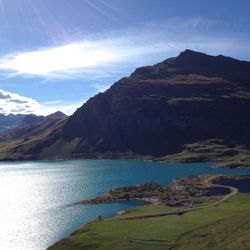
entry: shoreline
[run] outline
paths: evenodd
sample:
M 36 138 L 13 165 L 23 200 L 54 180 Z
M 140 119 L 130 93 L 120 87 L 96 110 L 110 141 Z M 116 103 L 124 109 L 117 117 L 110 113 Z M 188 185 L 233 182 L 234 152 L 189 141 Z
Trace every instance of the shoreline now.
M 221 169 L 225 168 L 230 169 L 246 169 L 250 168 L 250 162 L 247 161 L 246 163 L 242 162 L 238 163 L 229 161 L 218 161 L 216 158 L 212 161 L 205 161 L 207 160 L 202 161 L 198 160 L 190 161 L 188 160 L 186 161 L 180 160 L 181 161 L 161 160 L 158 158 L 150 158 L 150 159 L 138 157 L 130 157 L 132 158 L 126 157 L 92 157 L 82 158 L 78 157 L 80 158 L 66 158 L 68 159 L 60 158 L 32 158 L 12 159 L 0 159 L 0 163 L 9 162 L 16 162 L 37 161 L 61 161 L 82 160 L 126 160 L 137 161 L 152 162 L 156 162 L 164 164 L 164 163 L 171 164 L 184 164 L 191 163 L 211 163 L 216 164 L 210 167 L 214 168 L 218 168 Z
M 217 184 L 213 182 L 213 181 L 222 179 L 228 177 L 234 179 L 245 177 L 250 179 L 250 175 L 245 174 L 237 175 L 233 175 L 229 176 L 225 175 L 217 175 L 213 174 L 215 175 L 202 175 L 207 177 L 203 180 L 203 184 L 204 186 L 217 187 L 221 187 L 229 189 L 231 191 L 227 194 L 219 196 L 222 199 L 216 200 L 212 203 L 208 204 L 203 204 L 199 206 L 187 207 L 183 207 L 185 208 L 175 211 L 170 211 L 163 213 L 159 213 L 139 215 L 133 217 L 123 218 L 118 219 L 120 220 L 126 220 L 141 219 L 159 217 L 163 216 L 178 215 L 182 215 L 189 212 L 197 210 L 204 209 L 210 207 L 217 206 L 221 203 L 227 200 L 238 193 L 239 191 L 238 189 L 232 186 L 229 186 Z M 108 219 L 114 218 L 117 216 L 126 215 L 127 211 L 123 210 L 118 212 L 114 215 L 110 217 L 106 218 L 97 219 L 83 225 L 68 236 L 60 240 L 49 247 L 48 250 L 53 249 L 54 246 L 59 243 L 65 240 L 65 239 L 69 239 L 71 236 L 75 235 L 81 230 L 91 225 L 99 222 L 100 221 L 104 221 Z M 146 200 L 150 202 L 150 204 L 143 206 L 148 206 L 163 205 L 161 204 L 153 204 L 152 199 L 144 198 L 146 197 L 139 199 L 142 200 Z M 191 177 L 186 177 L 189 178 Z
M 216 184 L 211 180 L 216 180 L 221 178 L 225 175 L 217 174 L 204 174 L 201 175 L 185 177 L 174 179 L 167 185 L 163 185 L 153 182 L 149 182 L 142 184 L 138 184 L 133 186 L 123 187 L 119 187 L 113 190 L 108 191 L 103 193 L 95 198 L 80 201 L 73 204 L 74 205 L 94 205 L 117 202 L 122 201 L 143 200 L 148 202 L 152 205 L 182 206 L 188 203 L 188 206 L 193 206 L 198 202 L 199 204 L 199 199 L 204 196 L 210 197 L 211 196 L 220 196 L 227 195 L 228 190 L 230 187 L 223 185 Z

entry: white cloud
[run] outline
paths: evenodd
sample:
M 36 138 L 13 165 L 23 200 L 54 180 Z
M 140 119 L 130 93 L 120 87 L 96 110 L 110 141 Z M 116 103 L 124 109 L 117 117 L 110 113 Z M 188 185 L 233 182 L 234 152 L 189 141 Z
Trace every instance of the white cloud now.
M 43 103 L 39 103 L 39 102 L 31 98 L 25 97 L 18 94 L 5 91 L 1 89 L 0 90 L 0 113 L 5 114 L 30 114 L 32 113 L 38 115 L 47 115 L 53 113 L 57 111 L 61 111 L 69 115 L 71 114 L 79 107 L 83 104 L 83 102 L 79 102 L 69 103 L 58 100 Z
M 3 60 L 0 65 L 1 69 L 16 71 L 17 74 L 46 75 L 53 73 L 71 71 L 95 66 L 96 64 L 106 63 L 110 61 L 114 61 L 114 52 L 106 48 L 100 48 L 98 44 L 92 44 L 87 41 L 79 43 L 75 43 L 59 47 L 52 48 L 35 51 L 9 56 Z
M 77 42 L 63 46 L 22 53 L 7 56 L 0 60 L 0 69 L 10 72 L 9 76 L 18 75 L 29 75 L 47 77 L 56 77 L 54 78 L 66 77 L 72 75 L 76 75 L 80 73 L 92 74 L 96 74 L 96 68 L 99 67 L 99 70 L 107 65 L 119 63 L 126 61 L 133 57 L 142 55 L 146 53 L 148 54 L 153 49 L 146 46 L 138 47 L 133 47 L 133 45 L 125 46 L 120 46 L 121 40 L 115 40 L 105 39 L 107 40 L 95 41 L 87 41 Z M 156 46 L 153 50 L 159 50 Z
M 195 17 L 186 19 L 177 17 L 144 24 L 124 30 L 107 33 L 95 34 L 94 36 L 85 38 L 66 45 L 56 47 L 44 48 L 38 49 L 34 51 L 21 52 L 5 56 L 0 59 L 0 69 L 2 73 L 4 72 L 11 76 L 19 74 L 30 76 L 39 76 L 46 79 L 68 77 L 98 77 L 98 75 L 111 74 L 117 71 L 121 71 L 125 64 L 133 67 L 150 63 L 157 62 L 157 61 L 173 55 L 186 48 L 195 48 L 203 50 L 209 49 L 210 45 L 222 41 L 217 37 L 213 37 L 208 40 L 208 30 L 218 23 L 212 20 L 207 20 L 201 17 Z M 223 39 L 222 51 L 228 43 L 228 39 Z M 231 49 L 237 43 L 229 44 Z
M 33 113 L 36 109 L 40 108 L 40 104 L 36 101 L 34 99 L 25 97 L 18 94 L 5 91 L 1 89 L 0 90 L 0 99 L 1 113 L 7 114 L 12 113 L 16 114 L 17 113 L 25 113 L 23 114 L 29 113 Z

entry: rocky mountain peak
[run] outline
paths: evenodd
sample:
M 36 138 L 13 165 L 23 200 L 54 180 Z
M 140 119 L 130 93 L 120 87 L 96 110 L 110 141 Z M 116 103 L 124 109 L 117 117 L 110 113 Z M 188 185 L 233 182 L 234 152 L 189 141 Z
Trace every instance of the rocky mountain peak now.
M 43 158 L 58 156 L 80 156 L 93 155 L 99 157 L 125 155 L 147 155 L 155 157 L 160 157 L 180 152 L 184 145 L 215 139 L 231 142 L 236 142 L 240 144 L 249 146 L 250 137 L 249 132 L 250 120 L 249 116 L 250 104 L 250 63 L 223 56 L 212 56 L 189 50 L 185 50 L 176 57 L 168 59 L 159 64 L 139 68 L 129 77 L 124 78 L 117 82 L 106 91 L 91 98 L 69 118 L 62 121 L 57 126 L 52 121 L 53 129 L 45 133 L 43 138 L 39 137 L 36 142 L 19 146 L 8 151 L 8 155 L 12 152 Z

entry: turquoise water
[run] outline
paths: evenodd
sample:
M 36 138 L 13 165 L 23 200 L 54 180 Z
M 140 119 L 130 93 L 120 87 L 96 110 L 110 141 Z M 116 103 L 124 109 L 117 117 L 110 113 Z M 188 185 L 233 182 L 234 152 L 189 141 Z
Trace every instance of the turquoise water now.
M 43 250 L 55 242 L 71 233 L 83 224 L 95 219 L 99 215 L 106 216 L 110 216 L 121 210 L 138 205 L 143 204 L 140 202 L 121 202 L 109 204 L 95 205 L 83 205 L 71 206 L 72 203 L 97 196 L 105 191 L 116 187 L 132 185 L 152 181 L 164 184 L 169 183 L 173 178 L 193 175 L 205 173 L 222 173 L 226 174 L 245 173 L 250 173 L 250 170 L 244 169 L 217 169 L 211 168 L 212 163 L 178 164 L 169 164 L 123 160 L 75 160 L 73 161 L 37 161 L 15 162 L 4 162 L 0 163 L 0 249 L 9 250 L 9 249 L 28 250 Z

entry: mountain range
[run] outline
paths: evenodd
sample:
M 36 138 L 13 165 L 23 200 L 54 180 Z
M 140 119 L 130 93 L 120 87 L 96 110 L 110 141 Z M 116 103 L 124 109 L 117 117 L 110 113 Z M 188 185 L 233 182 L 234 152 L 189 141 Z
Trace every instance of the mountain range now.
M 190 50 L 185 50 L 176 57 L 168 59 L 155 65 L 138 68 L 129 77 L 125 77 L 114 84 L 107 90 L 91 98 L 70 117 L 58 117 L 52 121 L 47 120 L 34 124 L 16 128 L 0 134 L 0 158 L 5 159 L 90 158 L 134 158 L 188 161 L 216 160 L 238 158 L 244 160 L 249 156 L 250 140 L 250 62 L 242 61 L 221 55 L 213 56 Z
M 9 129 L 16 127 L 16 126 L 20 125 L 26 115 L 20 114 L 15 115 L 13 114 L 6 115 L 2 114 L 0 114 L 0 132 L 2 132 Z
M 47 116 L 40 116 L 33 114 L 7 114 L 9 115 L 0 114 L 0 133 L 10 129 L 17 128 L 15 127 L 22 126 L 27 125 L 27 126 L 36 124 L 40 123 L 48 118 L 52 118 L 65 117 L 67 116 L 63 113 L 59 111 L 56 112 L 51 114 Z

